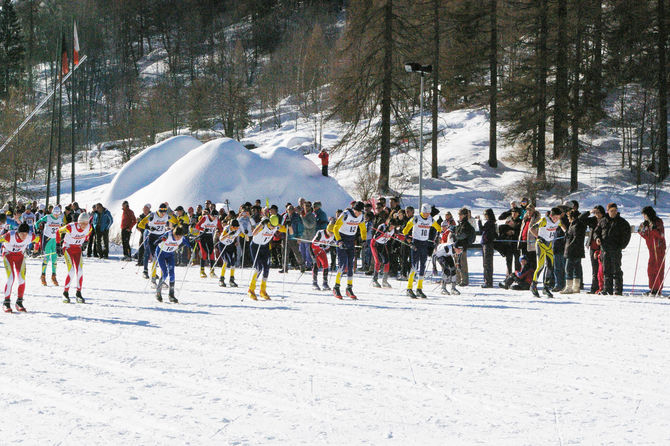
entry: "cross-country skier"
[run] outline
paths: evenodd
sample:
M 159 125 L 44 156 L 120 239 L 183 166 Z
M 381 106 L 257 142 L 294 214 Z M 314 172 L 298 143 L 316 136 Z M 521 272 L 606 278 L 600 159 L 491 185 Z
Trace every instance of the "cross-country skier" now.
M 221 232 L 223 228 L 221 223 L 217 215 L 211 215 L 209 209 L 205 208 L 202 216 L 195 226 L 195 229 L 200 232 L 198 243 L 200 250 L 201 257 L 200 264 L 200 275 L 203 279 L 207 277 L 205 270 L 206 263 L 209 258 L 210 273 L 210 277 L 216 277 L 216 276 L 213 270 L 215 265 L 214 238 L 216 232 Z
M 7 278 L 4 295 L 5 297 L 3 306 L 5 312 L 12 312 L 10 298 L 14 282 L 18 277 L 18 284 L 17 297 L 15 305 L 17 311 L 23 312 L 27 311 L 23 305 L 23 298 L 25 287 L 25 257 L 24 253 L 30 244 L 39 241 L 39 237 L 32 232 L 30 226 L 26 223 L 22 223 L 16 231 L 12 230 L 4 234 L 0 239 L 0 241 L 3 245 L 3 252 L 2 256 Z
M 161 276 L 156 285 L 156 299 L 162 303 L 162 296 L 161 291 L 162 285 L 169 276 L 169 301 L 173 303 L 179 303 L 174 294 L 175 282 L 175 253 L 180 246 L 188 244 L 188 240 L 184 236 L 188 231 L 187 226 L 177 225 L 174 229 L 164 234 L 158 241 L 155 253 L 156 261 L 153 268 L 152 275 L 155 273 L 155 267 L 156 263 L 161 268 Z
M 52 273 L 51 278 L 52 282 L 55 286 L 59 286 L 56 275 L 57 265 L 57 253 L 56 249 L 57 245 L 56 240 L 58 230 L 63 224 L 63 218 L 60 206 L 56 205 L 53 209 L 51 214 L 47 214 L 35 222 L 35 229 L 40 223 L 44 223 L 42 234 L 42 244 L 44 248 L 44 256 L 42 264 L 41 283 L 43 286 L 47 286 L 46 277 L 47 262 L 51 261 L 52 267 Z
M 453 236 L 449 236 L 447 242 L 438 245 L 435 250 L 435 258 L 442 268 L 441 289 L 442 294 L 449 295 L 458 295 L 461 293 L 456 289 L 457 275 L 457 267 L 455 261 L 455 256 L 460 254 L 463 249 L 455 246 Z M 447 284 L 451 285 L 450 290 L 447 289 Z
M 67 275 L 64 286 L 63 299 L 63 303 L 70 303 L 69 291 L 71 280 L 75 281 L 76 290 L 76 300 L 79 304 L 85 302 L 81 292 L 83 281 L 83 265 L 82 246 L 89 238 L 92 231 L 89 214 L 85 212 L 78 215 L 77 222 L 73 222 L 61 227 L 57 233 L 57 242 L 63 239 L 63 255 L 65 259 L 67 268 Z
M 144 231 L 144 258 L 143 263 L 144 267 L 143 274 L 145 278 L 149 278 L 148 266 L 150 256 L 155 253 L 156 246 L 160 238 L 168 229 L 168 222 L 170 218 L 166 204 L 162 203 L 157 212 L 152 212 L 143 218 L 136 226 Z
M 342 275 L 346 272 L 347 276 L 347 280 L 346 295 L 352 299 L 358 299 L 353 292 L 353 277 L 355 265 L 355 244 L 357 231 L 360 230 L 361 239 L 364 240 L 368 237 L 363 215 L 364 205 L 362 202 L 358 201 L 352 207 L 345 210 L 338 218 L 333 226 L 333 232 L 337 244 L 338 268 L 333 293 L 336 298 L 342 299 L 342 295 L 340 289 L 340 283 Z
M 252 240 L 250 244 L 251 255 L 254 260 L 253 266 L 254 270 L 250 284 L 248 294 L 251 299 L 256 300 L 255 287 L 258 276 L 262 274 L 262 279 L 260 287 L 260 297 L 270 301 L 270 297 L 267 293 L 266 287 L 269 274 L 269 264 L 270 254 L 268 245 L 277 231 L 286 232 L 286 227 L 279 225 L 279 219 L 277 215 L 272 215 L 268 218 L 264 218 L 258 226 L 254 230 L 252 234 Z
M 222 246 L 222 255 L 223 263 L 220 275 L 219 283 L 221 287 L 226 287 L 225 276 L 226 268 L 230 266 L 230 274 L 229 285 L 232 287 L 237 287 L 234 276 L 235 272 L 235 267 L 237 260 L 237 243 L 238 237 L 247 238 L 247 237 L 243 232 L 237 219 L 233 219 L 230 224 L 223 229 L 219 238 L 219 242 Z
M 312 269 L 313 281 L 313 288 L 316 290 L 330 290 L 328 283 L 328 272 L 329 268 L 327 252 L 334 244 L 333 226 L 331 224 L 324 229 L 317 231 L 312 241 L 311 247 L 314 255 L 314 260 Z M 318 284 L 318 273 L 319 269 L 323 270 L 323 280 L 320 288 Z
M 537 284 L 538 278 L 546 266 L 547 269 L 543 289 L 543 293 L 548 297 L 554 297 L 549 288 L 549 281 L 553 276 L 553 265 L 554 259 L 552 245 L 553 240 L 556 238 L 556 232 L 559 225 L 559 220 L 562 213 L 561 209 L 555 207 L 551 209 L 550 214 L 542 218 L 531 227 L 530 231 L 537 239 L 536 245 L 537 257 L 537 264 L 530 289 L 532 293 L 535 297 L 540 297 L 537 288 Z
M 389 219 L 386 223 L 382 223 L 375 229 L 376 233 L 372 239 L 370 245 L 371 251 L 375 262 L 372 282 L 372 286 L 378 288 L 391 288 L 388 278 L 390 267 L 390 255 L 387 242 L 394 238 L 396 227 L 398 223 L 396 219 Z M 379 272 L 383 268 L 382 284 L 378 283 Z
M 422 290 L 427 258 L 433 247 L 433 243 L 430 232 L 433 227 L 438 233 L 441 229 L 440 225 L 433 218 L 430 213 L 432 207 L 427 203 L 423 203 L 420 214 L 412 217 L 407 223 L 402 232 L 406 236 L 412 230 L 412 249 L 411 253 L 412 267 L 410 274 L 409 273 L 406 295 L 414 299 L 418 297 L 425 299 L 427 297 Z M 413 289 L 413 285 L 415 277 L 417 278 L 417 290 L 415 295 Z

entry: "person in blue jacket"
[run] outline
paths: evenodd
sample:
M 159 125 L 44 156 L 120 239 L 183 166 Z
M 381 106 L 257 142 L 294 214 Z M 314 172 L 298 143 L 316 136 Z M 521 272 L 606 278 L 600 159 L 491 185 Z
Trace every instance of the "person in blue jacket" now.
M 108 258 L 109 250 L 109 230 L 111 227 L 113 222 L 113 218 L 111 213 L 108 209 L 104 208 L 102 204 L 98 203 L 95 207 L 92 224 L 95 231 L 95 251 L 100 258 Z

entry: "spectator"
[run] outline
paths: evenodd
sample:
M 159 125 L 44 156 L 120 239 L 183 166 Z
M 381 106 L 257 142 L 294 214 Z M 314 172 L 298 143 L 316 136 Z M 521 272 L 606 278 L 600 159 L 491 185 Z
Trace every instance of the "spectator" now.
M 96 211 L 93 215 L 93 224 L 96 234 L 96 243 L 95 248 L 98 257 L 107 259 L 109 254 L 109 230 L 113 222 L 113 217 L 108 209 L 104 208 L 102 204 L 98 203 L 96 206 Z
M 122 204 L 121 235 L 123 248 L 123 260 L 127 261 L 132 259 L 131 255 L 131 251 L 130 240 L 133 228 L 137 222 L 134 212 L 130 209 L 128 201 L 124 201 Z
M 595 294 L 601 290 L 599 276 L 599 272 L 602 268 L 600 261 L 600 247 L 596 241 L 595 230 L 599 222 L 605 215 L 605 209 L 599 205 L 593 208 L 590 213 L 590 217 L 584 218 L 588 229 L 590 227 L 590 232 L 587 244 L 589 247 L 589 255 L 591 264 L 592 276 L 591 288 L 588 294 Z
M 303 227 L 304 227 L 302 238 L 310 241 L 300 241 L 300 252 L 304 260 L 307 269 L 311 270 L 313 265 L 313 261 L 311 247 L 311 241 L 315 236 L 317 231 L 316 229 L 317 221 L 312 206 L 309 202 L 306 202 L 303 208 L 304 210 L 304 215 L 302 218 Z
M 622 295 L 623 291 L 623 273 L 621 269 L 622 250 L 626 248 L 630 240 L 631 234 L 631 227 L 629 223 L 619 215 L 617 206 L 614 202 L 607 205 L 607 214 L 599 221 L 595 231 L 596 242 L 601 248 L 601 255 L 604 273 L 604 289 L 602 294 L 607 295 Z
M 321 152 L 317 156 L 321 159 L 322 169 L 322 175 L 326 177 L 328 177 L 328 173 L 329 155 L 325 149 L 326 148 L 322 148 Z
M 494 249 L 493 245 L 497 235 L 496 220 L 492 209 L 487 209 L 484 214 L 486 220 L 483 226 L 478 215 L 477 219 L 479 230 L 482 236 L 481 240 L 483 259 L 483 281 L 482 288 L 493 288 L 493 261 Z
M 648 268 L 649 292 L 645 294 L 656 296 L 660 296 L 662 293 L 665 275 L 665 261 L 666 243 L 664 235 L 664 227 L 663 222 L 656 214 L 655 210 L 650 206 L 642 208 L 642 213 L 644 220 L 639 229 L 640 236 L 645 239 L 649 252 Z
M 143 263 L 145 245 L 144 240 L 144 231 L 136 226 L 136 230 L 140 233 L 139 245 L 137 256 L 138 260 L 137 265 L 142 267 Z M 139 215 L 138 222 L 145 218 L 146 216 L 150 214 L 151 210 L 151 204 L 145 204 L 142 213 Z
M 457 267 L 459 286 L 469 286 L 469 279 L 467 257 L 467 248 L 474 243 L 476 235 L 475 229 L 469 221 L 470 211 L 466 208 L 462 208 L 459 212 L 458 216 L 459 220 L 454 232 L 455 246 L 462 249 L 462 253 L 458 257 Z
M 564 227 L 565 233 L 565 241 L 564 256 L 566 260 L 565 271 L 566 287 L 559 293 L 566 294 L 579 293 L 581 283 L 582 271 L 581 259 L 585 257 L 584 243 L 587 225 L 586 221 L 589 216 L 588 211 L 581 215 L 578 210 L 573 209 L 568 212 L 569 227 Z
M 304 273 L 305 269 L 305 265 L 300 252 L 297 238 L 302 238 L 304 227 L 301 218 L 293 206 L 289 204 L 282 223 L 287 229 L 287 237 L 286 248 L 288 252 L 284 255 L 283 270 L 284 273 L 288 272 L 288 261 L 289 253 L 292 253 L 300 268 L 301 273 Z

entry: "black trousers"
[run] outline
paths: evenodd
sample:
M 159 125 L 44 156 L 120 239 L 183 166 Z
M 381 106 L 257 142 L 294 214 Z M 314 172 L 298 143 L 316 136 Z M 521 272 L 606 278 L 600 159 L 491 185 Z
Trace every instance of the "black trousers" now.
M 130 257 L 131 255 L 130 238 L 131 238 L 132 230 L 126 229 L 122 229 L 121 234 L 122 238 L 123 252 L 124 257 Z
M 328 176 L 328 165 L 323 165 L 322 168 L 322 175 L 326 177 Z
M 590 292 L 593 293 L 597 292 L 599 289 L 598 271 L 599 269 L 599 261 L 596 256 L 596 258 L 594 258 L 596 251 L 590 248 L 589 252 L 589 256 L 591 264 L 592 274 L 591 284 L 591 288 Z
M 96 230 L 96 240 L 95 247 L 97 254 L 100 258 L 108 258 L 109 250 L 109 230 Z
M 483 275 L 484 285 L 488 287 L 493 287 L 493 259 L 494 251 L 493 244 L 482 244 L 483 264 Z
M 602 258 L 604 273 L 604 289 L 607 293 L 621 295 L 623 291 L 623 274 L 621 267 L 622 252 L 619 250 L 611 250 L 607 251 L 603 250 L 601 254 Z

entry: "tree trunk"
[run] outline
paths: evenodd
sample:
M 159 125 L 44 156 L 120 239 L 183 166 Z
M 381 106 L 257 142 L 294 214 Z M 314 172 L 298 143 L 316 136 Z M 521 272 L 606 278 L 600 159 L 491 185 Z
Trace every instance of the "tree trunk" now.
M 659 110 L 658 113 L 659 137 L 658 152 L 659 150 L 658 164 L 658 175 L 661 180 L 665 179 L 668 175 L 668 167 L 667 116 L 667 78 L 666 55 L 666 46 L 667 34 L 665 12 L 665 0 L 657 0 L 658 32 L 658 101 Z
M 567 138 L 568 90 L 567 33 L 567 0 L 558 0 L 558 14 L 556 56 L 556 77 L 554 109 L 554 126 L 553 130 L 554 136 L 553 158 L 557 160 L 564 151 Z
M 440 46 L 440 16 L 439 11 L 441 0 L 433 0 L 434 20 L 434 43 L 433 66 L 433 87 L 432 110 L 432 155 L 431 178 L 438 178 L 438 151 L 437 147 L 438 139 L 438 115 L 439 93 L 439 78 Z
M 490 67 L 490 113 L 489 146 L 489 158 L 488 163 L 490 167 L 497 168 L 498 164 L 497 159 L 497 68 L 497 0 L 490 0 L 490 49 L 489 61 Z
M 545 164 L 546 142 L 545 138 L 546 130 L 546 114 L 547 74 L 548 67 L 547 52 L 547 19 L 548 11 L 547 0 L 540 0 L 539 13 L 540 24 L 539 37 L 539 49 L 538 60 L 539 66 L 538 91 L 539 95 L 538 100 L 538 122 L 537 145 L 537 176 L 538 180 L 546 180 L 545 169 Z
M 380 168 L 378 184 L 379 193 L 388 193 L 390 190 L 389 182 L 390 170 L 390 141 L 391 111 L 392 67 L 393 38 L 392 27 L 392 9 L 393 5 L 392 0 L 387 0 L 384 9 L 384 60 L 382 88 L 381 125 L 380 160 Z
M 575 40 L 574 76 L 572 94 L 573 107 L 572 114 L 571 129 L 572 133 L 571 138 L 570 165 L 570 193 L 578 191 L 578 171 L 579 149 L 579 123 L 581 116 L 580 93 L 580 71 L 582 55 L 582 36 L 581 13 L 581 4 L 578 3 L 577 18 L 577 34 Z

